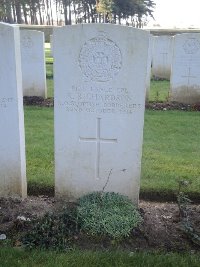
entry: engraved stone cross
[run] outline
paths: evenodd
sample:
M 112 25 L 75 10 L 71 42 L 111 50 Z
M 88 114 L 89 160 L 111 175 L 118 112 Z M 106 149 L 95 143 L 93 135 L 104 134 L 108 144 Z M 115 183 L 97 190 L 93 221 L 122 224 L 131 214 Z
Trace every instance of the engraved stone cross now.
M 167 59 L 168 52 L 161 52 L 163 53 L 159 53 L 161 54 L 163 58 L 162 57 L 163 61 L 166 61 Z
M 96 143 L 96 151 L 95 168 L 95 173 L 96 179 L 100 179 L 100 153 L 101 143 L 117 143 L 117 139 L 110 139 L 102 138 L 101 135 L 101 118 L 97 118 L 96 127 L 96 137 L 86 137 L 88 138 L 83 137 L 79 137 L 79 141 L 88 142 L 92 142 Z
M 196 76 L 192 76 L 191 73 L 191 68 L 189 67 L 188 71 L 188 75 L 184 75 L 180 77 L 187 78 L 188 78 L 187 88 L 187 90 L 190 84 L 190 78 L 194 78 L 192 79 L 196 78 Z

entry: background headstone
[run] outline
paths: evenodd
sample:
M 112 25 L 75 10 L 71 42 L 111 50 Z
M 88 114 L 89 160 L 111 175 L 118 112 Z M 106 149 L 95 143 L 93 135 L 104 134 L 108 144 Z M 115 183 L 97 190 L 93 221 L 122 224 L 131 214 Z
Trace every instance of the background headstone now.
M 47 94 L 46 81 L 46 73 L 45 58 L 44 37 L 44 33 L 36 31 L 26 30 L 21 30 L 20 34 L 21 44 L 22 79 L 23 89 L 23 96 L 37 96 L 46 98 Z
M 178 102 L 191 104 L 200 102 L 200 34 L 188 34 L 184 34 L 176 35 L 174 41 L 174 51 L 172 65 L 172 73 L 170 83 L 170 97 L 172 101 L 176 101 Z
M 9 24 L 0 23 L 0 50 L 1 54 L 0 65 L 0 196 L 6 197 L 10 196 L 26 197 L 27 186 L 26 183 L 25 143 L 24 130 L 24 118 L 23 109 L 21 67 L 20 50 L 20 36 L 18 27 L 7 25 Z
M 105 187 L 105 191 L 118 192 L 128 196 L 134 203 L 138 202 L 143 134 L 144 113 L 146 86 L 146 75 L 149 40 L 149 32 L 128 27 L 104 24 L 86 24 L 64 27 L 55 29 L 53 37 L 54 50 L 55 112 L 55 182 L 56 196 L 65 198 L 73 201 L 85 194 L 94 191 L 100 191 Z
M 50 35 L 50 47 L 51 55 L 53 58 L 53 35 Z
M 156 37 L 153 37 L 154 41 L 153 42 L 152 63 L 152 74 L 155 78 L 159 78 L 170 79 L 171 71 L 171 65 L 173 49 L 173 37 L 169 36 L 160 36 Z
M 151 73 L 152 59 L 153 45 L 154 37 L 151 35 L 150 34 L 149 41 L 148 56 L 147 70 L 146 79 L 146 101 L 148 101 L 150 92 L 151 78 Z

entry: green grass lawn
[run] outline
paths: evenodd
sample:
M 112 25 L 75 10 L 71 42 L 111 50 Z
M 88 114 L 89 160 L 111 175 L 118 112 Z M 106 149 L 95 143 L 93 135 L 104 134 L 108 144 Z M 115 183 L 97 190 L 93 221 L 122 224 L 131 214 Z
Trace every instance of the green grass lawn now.
M 48 87 L 47 94 L 48 99 L 49 97 L 53 97 L 54 95 L 54 89 L 53 91 L 54 86 L 53 79 L 47 79 L 47 89 Z
M 131 253 L 119 251 L 108 252 L 88 251 L 73 251 L 65 253 L 46 252 L 38 251 L 25 251 L 17 249 L 9 248 L 1 248 L 0 251 L 1 267 L 43 267 L 41 266 L 50 267 L 59 267 L 63 266 L 68 267 L 109 267 L 113 266 L 120 267 L 145 267 L 176 267 L 200 267 L 200 254 L 192 255 L 188 254 L 166 253 L 168 254 L 160 253 Z
M 47 97 L 53 97 L 54 95 L 53 90 L 54 92 L 53 87 L 53 60 L 50 50 L 50 48 L 45 48 L 45 52 L 46 68 L 47 85 Z
M 44 189 L 46 193 L 50 190 L 53 191 L 54 169 L 53 140 L 53 108 L 25 107 L 25 119 L 26 141 L 26 151 L 27 167 L 27 171 L 28 189 L 32 188 L 31 189 L 31 193 L 36 193 L 39 188 L 41 194 Z
M 142 167 L 141 194 L 157 195 L 161 198 L 166 196 L 175 194 L 178 187 L 177 181 L 181 179 L 191 181 L 189 188 L 190 195 L 197 198 L 200 197 L 200 144 L 200 117 L 198 112 L 170 111 L 154 111 L 146 110 L 145 115 L 144 140 L 143 150 Z M 49 192 L 53 192 L 54 180 L 53 131 L 53 108 L 30 107 L 26 106 L 25 109 L 26 148 L 27 160 L 27 172 L 29 192 L 34 193 Z
M 199 198 L 200 194 L 200 117 L 198 112 L 164 111 L 146 111 L 145 116 L 144 138 L 142 166 L 141 193 L 150 192 L 159 194 L 161 198 L 165 194 L 170 194 L 175 192 L 178 187 L 177 181 L 182 180 L 188 180 L 192 184 L 189 186 L 190 194 L 194 196 L 197 192 Z
M 149 101 L 152 102 L 166 102 L 168 99 L 169 98 L 170 82 L 166 80 L 160 81 L 151 80 L 151 83 L 149 95 Z

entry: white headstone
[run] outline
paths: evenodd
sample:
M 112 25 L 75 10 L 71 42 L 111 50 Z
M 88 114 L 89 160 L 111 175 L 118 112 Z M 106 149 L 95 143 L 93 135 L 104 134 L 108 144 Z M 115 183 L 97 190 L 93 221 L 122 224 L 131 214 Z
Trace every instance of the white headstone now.
M 128 196 L 134 203 L 138 202 L 143 134 L 146 75 L 148 51 L 149 33 L 145 31 L 123 26 L 103 24 L 86 24 L 63 27 L 55 30 L 53 35 L 55 66 L 54 64 L 55 98 L 55 187 L 57 197 L 64 197 L 72 201 L 85 194 L 94 191 L 101 191 L 105 186 L 105 191 L 118 192 Z
M 20 30 L 21 48 L 21 56 L 22 66 L 23 96 L 37 96 L 46 98 L 47 94 L 46 81 L 46 73 L 45 60 L 44 37 L 44 33 L 36 31 L 30 30 Z
M 51 55 L 53 58 L 53 35 L 50 35 L 50 47 Z
M 151 34 L 149 40 L 148 56 L 147 70 L 146 79 L 146 99 L 148 102 L 150 90 L 151 80 L 151 74 L 152 58 L 153 42 L 154 38 Z
M 156 36 L 158 37 L 154 37 L 153 46 L 152 65 L 152 75 L 158 78 L 170 79 L 171 71 L 171 65 L 173 49 L 173 37 L 169 36 Z
M 172 64 L 172 72 L 170 84 L 170 97 L 172 101 L 176 101 L 178 102 L 191 104 L 200 102 L 200 34 L 184 34 L 176 35 L 174 41 L 174 52 Z
M 21 64 L 20 53 L 20 43 L 19 28 L 2 23 L 0 23 L 0 50 L 1 54 L 0 65 L 0 196 L 6 197 L 11 196 L 26 197 L 27 186 L 26 185 L 25 147 L 23 105 L 22 92 Z

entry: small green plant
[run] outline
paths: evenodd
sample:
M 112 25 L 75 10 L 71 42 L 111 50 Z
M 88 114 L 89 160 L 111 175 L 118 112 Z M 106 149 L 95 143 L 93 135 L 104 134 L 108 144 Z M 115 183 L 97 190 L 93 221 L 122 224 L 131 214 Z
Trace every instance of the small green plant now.
M 59 214 L 53 214 L 47 213 L 42 218 L 35 220 L 31 222 L 31 230 L 22 238 L 22 242 L 24 246 L 30 249 L 34 248 L 45 249 L 58 250 L 60 251 L 70 249 L 74 235 L 78 233 L 78 228 L 79 230 L 76 213 L 75 209 L 65 209 Z
M 187 187 L 189 184 L 189 182 L 184 180 L 180 180 L 179 182 L 178 180 L 178 190 L 177 201 L 179 209 L 180 217 L 184 218 L 185 217 L 186 219 L 187 215 L 187 209 L 189 204 L 191 204 L 191 201 L 185 193 L 183 188 Z
M 191 221 L 190 220 L 188 213 L 189 211 L 189 206 L 192 202 L 185 193 L 184 190 L 184 188 L 188 186 L 190 183 L 187 181 L 182 180 L 178 182 L 179 185 L 178 190 L 177 201 L 179 209 L 181 225 L 182 232 L 183 231 L 193 243 L 200 246 L 200 233 L 197 233 Z
M 160 92 L 156 91 L 155 102 L 159 102 L 159 93 Z
M 80 198 L 78 202 L 77 212 L 80 222 L 82 229 L 92 235 L 103 236 L 108 236 L 115 239 L 120 239 L 129 236 L 131 230 L 139 225 L 143 221 L 138 211 L 132 203 L 128 198 L 122 195 L 112 192 L 102 192 L 95 192 L 87 195 Z

